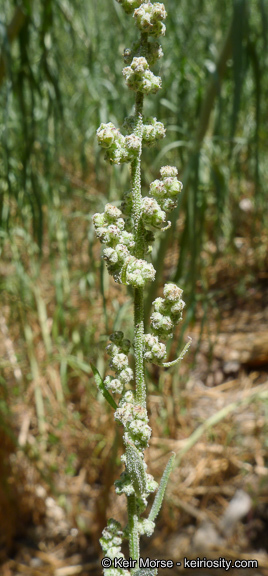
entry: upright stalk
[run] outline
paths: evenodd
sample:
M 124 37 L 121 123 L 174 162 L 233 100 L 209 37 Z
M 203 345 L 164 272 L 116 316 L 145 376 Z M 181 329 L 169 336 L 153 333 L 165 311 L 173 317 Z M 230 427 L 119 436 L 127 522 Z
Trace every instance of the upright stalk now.
M 144 259 L 144 234 L 142 216 L 141 170 L 142 138 L 143 121 L 142 116 L 144 95 L 140 92 L 136 93 L 135 110 L 135 124 L 134 133 L 140 140 L 140 148 L 138 156 L 131 163 L 131 177 L 132 183 L 133 205 L 132 213 L 134 224 L 134 231 L 135 249 L 134 254 L 137 259 Z M 144 302 L 143 287 L 134 288 L 134 342 L 136 393 L 136 402 L 146 408 L 146 388 L 144 376 L 143 342 L 144 334 Z
M 166 346 L 159 339 L 165 340 L 172 336 L 175 325 L 181 320 L 184 303 L 181 299 L 182 290 L 172 283 L 164 286 L 164 298 L 157 298 L 154 303 L 154 311 L 151 316 L 151 334 L 144 334 L 144 286 L 155 278 L 155 268 L 146 259 L 154 239 L 153 231 L 164 231 L 169 225 L 166 219 L 167 212 L 175 208 L 182 185 L 177 178 L 177 169 L 170 166 L 163 167 L 160 172 L 162 178 L 151 183 L 148 196 L 143 196 L 141 188 L 141 157 L 143 145 L 152 145 L 165 136 L 164 126 L 154 118 L 143 118 L 143 103 L 145 95 L 156 93 L 161 87 L 161 79 L 153 74 L 150 69 L 162 55 L 162 50 L 156 39 L 165 33 L 163 21 L 167 16 L 163 3 L 138 0 L 117 0 L 128 14 L 133 14 L 137 26 L 141 33 L 138 41 L 134 43 L 131 49 L 125 50 L 124 58 L 127 65 L 123 71 L 128 88 L 135 92 L 135 113 L 124 120 L 127 131 L 126 137 L 111 123 L 101 125 L 97 132 L 99 144 L 106 150 L 106 159 L 112 164 L 131 163 L 131 191 L 124 194 L 121 210 L 111 204 L 106 204 L 104 213 L 96 213 L 93 218 L 96 235 L 105 246 L 103 254 L 109 272 L 117 282 L 132 286 L 134 294 L 134 335 L 133 344 L 135 363 L 135 377 L 128 363 L 128 354 L 131 344 L 120 330 L 111 335 L 107 351 L 111 358 L 109 365 L 116 375 L 107 375 L 103 382 L 95 367 L 93 370 L 98 387 L 114 410 L 115 420 L 124 427 L 123 439 L 126 450 L 121 459 L 126 468 L 115 484 L 116 494 L 126 494 L 127 500 L 128 523 L 124 530 L 116 520 L 110 519 L 100 541 L 105 556 L 103 560 L 104 576 L 140 576 L 144 572 L 140 570 L 140 535 L 152 535 L 155 526 L 154 521 L 160 509 L 172 464 L 172 458 L 164 473 L 149 516 L 144 517 L 149 495 L 159 486 L 148 472 L 144 459 L 144 449 L 148 447 L 151 431 L 149 424 L 146 404 L 145 361 L 165 366 Z M 130 556 L 134 564 L 124 558 L 121 548 L 122 538 L 128 538 Z M 110 392 L 120 395 L 118 406 Z M 148 570 L 147 576 L 154 576 L 157 572 Z

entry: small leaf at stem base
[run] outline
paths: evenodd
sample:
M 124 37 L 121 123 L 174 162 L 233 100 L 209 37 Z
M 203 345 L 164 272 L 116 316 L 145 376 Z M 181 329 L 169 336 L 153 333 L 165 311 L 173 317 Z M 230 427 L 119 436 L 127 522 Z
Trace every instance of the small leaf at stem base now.
M 110 406 L 116 410 L 118 407 L 116 403 L 111 395 L 106 388 L 102 379 L 96 367 L 91 363 L 90 364 L 94 377 L 97 388 L 100 390 L 104 397 L 110 405 Z

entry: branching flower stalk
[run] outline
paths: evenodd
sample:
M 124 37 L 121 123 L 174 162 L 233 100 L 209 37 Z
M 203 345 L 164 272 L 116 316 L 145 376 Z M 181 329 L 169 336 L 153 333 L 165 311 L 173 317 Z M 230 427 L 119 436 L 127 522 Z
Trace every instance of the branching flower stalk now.
M 181 321 L 184 304 L 182 297 L 182 290 L 172 283 L 164 285 L 163 296 L 153 302 L 153 312 L 151 316 L 151 333 L 144 334 L 144 286 L 155 279 L 154 266 L 145 259 L 151 251 L 155 231 L 168 229 L 167 213 L 176 207 L 178 194 L 182 191 L 182 184 L 177 178 L 177 168 L 165 165 L 160 171 L 161 177 L 150 184 L 148 196 L 143 196 L 141 188 L 141 158 L 143 145 L 151 146 L 165 136 L 164 125 L 155 118 L 145 118 L 143 114 L 143 104 L 145 95 L 154 94 L 161 88 L 161 79 L 150 70 L 163 54 L 158 38 L 165 34 L 166 9 L 163 3 L 138 0 L 117 0 L 127 14 L 132 15 L 140 34 L 139 39 L 124 54 L 125 67 L 122 72 L 128 88 L 135 93 L 135 113 L 125 119 L 124 125 L 127 135 L 123 135 L 112 123 L 102 124 L 97 131 L 98 143 L 106 150 L 105 158 L 112 164 L 130 163 L 131 172 L 131 189 L 124 194 L 120 209 L 111 204 L 107 204 L 103 213 L 94 214 L 93 221 L 96 235 L 105 246 L 103 256 L 109 272 L 116 282 L 132 286 L 134 294 L 134 342 L 135 376 L 128 363 L 128 354 L 132 343 L 119 331 L 112 334 L 107 349 L 110 360 L 109 366 L 115 375 L 107 375 L 103 382 L 94 365 L 92 367 L 97 385 L 113 409 L 116 422 L 123 425 L 125 452 L 121 457 L 126 469 L 115 483 L 116 494 L 125 494 L 127 499 L 128 523 L 124 530 L 116 520 L 110 519 L 100 541 L 105 557 L 103 561 L 104 576 L 149 576 L 157 574 L 157 570 L 140 566 L 140 535 L 152 536 L 155 526 L 155 520 L 160 510 L 173 460 L 172 456 L 165 470 L 159 486 L 152 476 L 147 473 L 143 454 L 151 436 L 146 403 L 145 361 L 166 367 L 181 361 L 190 344 L 187 344 L 178 359 L 168 363 L 164 361 L 166 357 L 166 346 L 162 341 L 172 337 L 175 326 Z M 156 496 L 149 515 L 144 517 L 149 495 L 157 490 Z M 121 549 L 122 539 L 128 539 L 130 562 L 125 559 Z M 113 395 L 119 395 L 118 405 Z M 135 379 L 135 386 L 130 384 Z

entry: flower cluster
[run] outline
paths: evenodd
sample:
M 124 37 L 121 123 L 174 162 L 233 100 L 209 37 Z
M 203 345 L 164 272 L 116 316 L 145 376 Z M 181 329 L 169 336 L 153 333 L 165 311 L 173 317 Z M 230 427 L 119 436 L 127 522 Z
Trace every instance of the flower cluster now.
M 125 67 L 122 72 L 128 88 L 136 93 L 134 113 L 126 118 L 123 127 L 125 136 L 112 123 L 102 124 L 97 131 L 98 142 L 105 151 L 105 158 L 112 164 L 131 163 L 131 189 L 125 192 L 120 208 L 108 203 L 103 212 L 94 214 L 93 223 L 97 237 L 104 246 L 103 256 L 109 272 L 117 282 L 134 286 L 134 326 L 135 386 L 130 390 L 134 374 L 129 365 L 128 356 L 131 344 L 121 331 L 114 332 L 106 349 L 109 356 L 109 366 L 113 372 L 113 376 L 109 375 L 103 381 L 96 368 L 92 366 L 98 388 L 114 410 L 115 421 L 123 427 L 123 442 L 126 450 L 121 459 L 126 468 L 114 485 L 117 494 L 125 494 L 128 502 L 128 523 L 123 531 L 119 523 L 111 519 L 100 540 L 104 555 L 110 559 L 111 568 L 104 568 L 104 576 L 130 576 L 130 572 L 113 566 L 114 558 L 124 558 L 121 548 L 123 538 L 128 539 L 130 556 L 137 561 L 139 557 L 139 540 L 141 535 L 152 536 L 155 526 L 154 522 L 161 507 L 165 490 L 175 455 L 170 458 L 162 477 L 149 516 L 144 518 L 149 496 L 158 488 L 158 484 L 148 472 L 143 453 L 148 446 L 152 431 L 149 425 L 147 406 L 144 360 L 167 367 L 181 360 L 190 345 L 186 346 L 176 361 L 166 362 L 166 345 L 159 340 L 170 338 L 175 326 L 181 319 L 184 306 L 181 289 L 171 283 L 164 285 L 164 298 L 157 298 L 153 303 L 154 309 L 151 316 L 151 334 L 144 334 L 144 297 L 142 288 L 149 281 L 154 280 L 155 272 L 153 265 L 144 259 L 151 250 L 155 229 L 166 230 L 171 224 L 167 219 L 167 213 L 177 207 L 177 198 L 182 189 L 182 184 L 177 178 L 178 172 L 175 167 L 165 166 L 160 170 L 161 178 L 151 183 L 147 197 L 142 195 L 141 182 L 141 157 L 143 145 L 152 146 L 165 136 L 165 126 L 154 117 L 144 117 L 143 112 L 144 95 L 157 93 L 161 86 L 161 78 L 152 72 L 151 68 L 163 54 L 158 38 L 165 34 L 165 21 L 167 14 L 163 3 L 146 0 L 117 0 L 127 14 L 132 14 L 140 38 L 132 44 L 131 48 L 124 51 Z M 156 575 L 157 570 L 134 569 L 136 576 Z M 110 392 L 121 395 L 116 403 Z
M 112 561 L 116 558 L 124 558 L 124 555 L 121 551 L 121 547 L 124 534 L 122 530 L 121 524 L 112 518 L 108 520 L 107 527 L 103 530 L 102 535 L 100 539 L 100 543 L 105 556 L 110 558 Z M 104 576 L 130 576 L 130 572 L 119 568 L 108 568 L 104 570 Z
M 163 123 L 157 121 L 157 119 L 153 117 L 143 118 L 142 135 L 142 140 L 143 144 L 150 146 L 154 145 L 157 141 L 165 137 L 166 133 Z M 134 116 L 128 116 L 125 120 L 123 125 L 126 130 L 130 133 L 134 131 L 135 125 L 135 121 L 136 121 Z
M 119 479 L 115 481 L 115 490 L 118 495 L 125 494 L 127 497 L 135 493 L 135 492 L 131 478 L 128 472 L 124 470 L 121 474 Z M 151 474 L 146 473 L 146 469 L 147 467 L 145 462 L 143 462 L 145 474 L 146 482 L 146 487 L 145 492 L 138 502 L 140 511 L 142 511 L 146 506 L 147 501 L 147 497 L 157 489 L 158 485 Z M 122 459 L 125 464 L 125 459 L 123 455 Z
M 108 354 L 111 358 L 109 365 L 111 369 L 115 371 L 116 378 L 109 376 L 105 378 L 104 382 L 106 389 L 111 390 L 112 392 L 121 394 L 126 386 L 133 378 L 133 371 L 128 365 L 128 359 L 127 355 L 129 351 L 131 344 L 129 340 L 124 338 L 124 334 L 120 331 L 115 331 L 110 337 L 111 343 L 106 348 Z
M 160 169 L 162 179 L 153 181 L 150 186 L 150 197 L 144 197 L 142 200 L 142 216 L 145 226 L 151 226 L 155 228 L 160 228 L 166 223 L 166 212 L 167 212 L 175 208 L 177 204 L 177 194 L 181 191 L 182 185 L 176 177 L 177 173 L 177 168 L 166 166 Z M 127 196 L 125 200 L 130 201 Z
M 158 337 L 151 334 L 145 334 L 144 339 L 144 359 L 158 365 L 161 365 L 166 356 L 166 347 L 164 343 L 159 342 Z
M 119 403 L 119 407 L 115 412 L 114 416 L 116 421 L 124 426 L 125 430 L 124 438 L 124 442 L 134 444 L 139 450 L 146 448 L 151 435 L 151 429 L 148 424 L 147 409 L 135 403 L 134 395 L 131 391 L 127 391 L 121 398 Z
M 133 134 L 124 137 L 119 130 L 115 127 L 113 123 L 110 122 L 106 124 L 102 123 L 97 131 L 97 138 L 98 142 L 106 151 L 105 159 L 106 159 L 112 164 L 120 164 L 126 162 L 130 162 L 139 154 L 141 145 L 141 140 Z
M 149 117 L 151 118 L 146 118 L 143 127 L 143 133 L 142 138 L 144 143 L 145 143 L 149 146 L 153 145 L 155 142 L 165 137 L 166 132 L 164 126 L 161 122 L 158 122 L 156 118 Z
M 155 270 L 153 265 L 142 259 L 137 259 L 132 253 L 135 246 L 134 238 L 133 234 L 125 230 L 125 222 L 122 216 L 121 210 L 111 204 L 106 204 L 104 213 L 96 213 L 93 217 L 93 223 L 96 235 L 102 243 L 107 245 L 103 252 L 103 257 L 106 262 L 109 273 L 114 276 L 115 281 L 136 287 L 144 286 L 147 282 L 153 280 L 155 276 Z
M 156 38 L 165 34 L 166 28 L 162 21 L 165 20 L 167 15 L 164 4 L 157 2 L 153 4 L 150 2 L 146 2 L 134 11 L 134 18 L 135 18 L 137 27 L 142 31 Z
M 154 75 L 151 71 L 149 67 L 148 61 L 143 57 L 134 57 L 130 66 L 125 67 L 123 70 L 123 74 L 125 78 L 128 87 L 136 92 L 140 92 L 144 94 L 156 93 L 160 89 L 162 84 L 160 77 Z
M 182 318 L 182 311 L 186 303 L 181 298 L 183 291 L 173 283 L 169 283 L 164 286 L 164 298 L 157 298 L 153 303 L 154 311 L 151 316 L 150 320 L 153 334 L 164 340 L 170 338 L 173 334 L 174 329 L 176 324 L 178 324 Z
M 177 196 L 181 191 L 183 186 L 181 182 L 177 178 L 178 170 L 174 167 L 166 166 L 161 168 L 160 172 L 161 176 L 161 180 L 157 180 L 153 181 L 150 185 L 150 194 L 158 203 L 161 209 L 167 211 L 173 210 L 177 205 Z

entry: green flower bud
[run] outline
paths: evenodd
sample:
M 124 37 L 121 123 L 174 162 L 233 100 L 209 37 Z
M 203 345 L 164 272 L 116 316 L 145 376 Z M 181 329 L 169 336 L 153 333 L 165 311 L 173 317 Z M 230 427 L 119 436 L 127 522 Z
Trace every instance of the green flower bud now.
M 142 198 L 142 217 L 145 224 L 150 225 L 156 228 L 160 228 L 165 223 L 166 219 L 166 215 L 164 211 L 162 211 L 159 205 L 155 199 L 147 197 Z
M 105 213 L 95 213 L 92 218 L 93 224 L 95 228 L 96 229 L 100 227 L 104 227 L 106 223 Z
M 114 413 L 114 417 L 117 422 L 121 423 L 125 426 L 132 418 L 132 405 L 129 403 L 125 403 L 124 405 L 119 407 Z
M 134 394 L 132 390 L 129 390 L 125 392 L 120 401 L 120 405 L 125 403 L 129 403 L 133 404 L 134 402 Z
M 143 32 L 145 32 L 154 37 L 158 37 L 165 34 L 166 26 L 161 22 L 166 19 L 167 14 L 164 5 L 158 2 L 154 3 L 149 2 L 147 3 L 143 3 L 140 7 L 135 10 L 134 15 L 136 22 L 137 27 Z
M 140 138 L 139 138 L 133 134 L 129 134 L 131 135 L 125 137 L 125 147 L 130 160 L 136 157 L 139 153 L 141 149 L 141 142 Z
M 170 177 L 168 178 L 164 178 L 163 182 L 167 197 L 172 197 L 176 196 L 181 192 L 182 188 L 182 183 L 175 178 Z
M 105 207 L 105 213 L 104 211 L 106 222 L 109 224 L 113 223 L 117 223 L 117 220 L 121 218 L 122 214 L 121 210 L 117 208 L 117 207 L 113 205 L 108 203 Z
M 121 240 L 123 244 L 124 245 L 130 249 L 134 248 L 135 246 L 134 235 L 124 230 L 121 235 Z
M 145 360 L 150 361 L 156 364 L 161 364 L 166 356 L 166 346 L 158 341 L 158 337 L 151 334 L 146 334 L 144 337 L 144 356 Z
M 136 404 L 133 408 L 133 417 L 136 419 L 142 420 L 147 423 L 148 419 L 146 408 L 138 404 Z
M 108 263 L 109 264 L 116 264 L 118 261 L 118 255 L 114 249 L 110 247 L 104 249 L 103 253 L 104 261 L 105 259 Z
M 115 483 L 115 489 L 116 493 L 120 495 L 124 493 L 128 496 L 135 493 L 130 477 L 127 473 L 128 472 L 124 472 L 120 475 L 120 479 L 116 480 Z
M 147 482 L 147 489 L 149 493 L 153 493 L 158 487 L 158 483 L 156 482 L 151 474 L 146 474 Z
M 153 331 L 154 334 L 161 338 L 166 339 L 171 337 L 172 336 L 173 328 L 173 323 L 170 317 L 168 316 L 164 316 L 158 312 L 154 312 L 151 316 L 151 324 Z
M 150 195 L 154 197 L 158 202 L 162 210 L 168 211 L 172 210 L 176 207 L 177 203 L 177 195 L 181 192 L 182 188 L 182 183 L 177 180 L 176 176 L 172 176 L 177 173 L 177 169 L 174 167 L 166 166 L 161 169 L 162 180 L 156 180 L 150 184 Z M 167 175 L 167 177 L 163 177 Z
M 127 14 L 131 14 L 134 10 L 142 4 L 143 0 L 118 0 L 116 1 L 120 4 Z
M 163 124 L 162 123 L 157 121 L 156 118 L 148 118 L 144 121 L 146 122 L 143 127 L 143 140 L 146 144 L 150 146 L 152 145 L 158 140 L 165 137 L 166 132 Z
M 115 370 L 122 370 L 128 366 L 128 358 L 124 353 L 121 353 L 113 355 L 109 364 L 110 367 Z
M 124 386 L 128 384 L 129 384 L 130 381 L 133 380 L 134 376 L 133 370 L 130 368 L 128 367 L 124 369 L 118 374 L 118 377 L 123 384 Z
M 121 264 L 122 265 L 125 260 L 129 255 L 129 252 L 127 248 L 124 244 L 119 243 L 115 248 L 116 253 L 118 258 L 118 260 Z M 122 235 L 120 239 L 121 241 L 122 239 Z
M 99 237 L 101 242 L 106 244 L 110 247 L 115 247 L 119 240 L 120 236 L 120 230 L 117 226 L 113 225 L 111 225 L 105 228 L 105 233 L 101 228 L 96 231 L 96 236 Z
M 134 57 L 132 61 L 131 65 L 123 69 L 123 74 L 125 78 L 127 84 L 129 88 L 137 92 L 141 92 L 145 94 L 156 93 L 161 87 L 161 78 L 156 76 L 149 70 L 149 66 L 147 60 L 143 57 Z
M 137 440 L 143 444 L 145 446 L 147 446 L 151 435 L 151 431 L 152 431 L 149 425 L 140 420 L 133 420 L 128 426 L 128 431 L 134 442 L 135 444 L 135 440 Z
M 124 386 L 122 382 L 119 378 L 112 379 L 109 385 L 109 389 L 114 393 L 121 394 L 123 390 Z
M 118 131 L 115 127 L 113 123 L 110 122 L 107 124 L 102 123 L 98 129 L 97 132 L 97 138 L 99 145 L 100 145 L 104 148 L 109 148 L 116 142 L 118 135 Z
M 159 312 L 164 315 L 169 313 L 169 307 L 163 298 L 159 297 L 155 299 L 153 303 L 154 309 L 157 312 Z
M 110 340 L 115 344 L 120 345 L 124 337 L 124 335 L 122 331 L 116 331 L 110 335 Z
M 106 552 L 107 556 L 108 557 L 112 560 L 114 560 L 116 558 L 120 558 L 124 557 L 123 553 L 121 552 L 121 548 L 117 546 L 111 546 L 113 547 L 109 547 Z
M 107 526 L 108 530 L 113 534 L 119 535 L 117 534 L 123 535 L 121 523 L 112 518 L 111 517 L 108 521 Z
M 114 356 L 120 352 L 120 347 L 118 346 L 113 342 L 112 342 L 106 346 L 106 351 L 109 356 Z M 111 340 L 112 340 L 111 336 L 110 339 Z
M 126 269 L 126 283 L 134 286 L 135 287 L 144 286 L 147 281 L 154 280 L 155 274 L 155 270 L 152 264 L 149 263 L 144 260 L 134 258 L 134 259 L 129 262 Z
M 129 351 L 131 346 L 131 343 L 129 339 L 124 339 L 122 342 L 120 347 L 122 352 L 126 354 L 128 354 Z
M 176 177 L 178 173 L 178 171 L 176 167 L 169 166 L 165 166 L 160 169 L 160 172 L 162 179 L 165 178 L 172 177 Z
M 164 285 L 163 293 L 166 300 L 173 303 L 179 301 L 183 293 L 183 290 L 179 288 L 176 284 L 172 283 L 169 283 Z
M 148 537 L 152 536 L 153 533 L 155 528 L 155 524 L 154 522 L 149 520 L 150 519 L 143 519 L 138 522 L 138 530 L 141 535 L 145 535 Z

